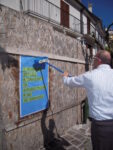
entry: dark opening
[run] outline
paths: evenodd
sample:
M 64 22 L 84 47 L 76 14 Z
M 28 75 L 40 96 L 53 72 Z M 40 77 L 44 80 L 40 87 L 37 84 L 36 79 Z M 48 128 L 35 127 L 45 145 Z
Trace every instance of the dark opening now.
M 62 25 L 69 28 L 69 5 L 67 4 L 62 0 L 61 1 L 61 25 Z

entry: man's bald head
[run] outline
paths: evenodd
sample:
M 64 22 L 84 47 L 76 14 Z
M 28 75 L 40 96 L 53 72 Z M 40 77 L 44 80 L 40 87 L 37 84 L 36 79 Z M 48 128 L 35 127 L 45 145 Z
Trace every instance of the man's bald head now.
M 110 66 L 111 60 L 111 56 L 109 52 L 105 50 L 99 50 L 96 55 L 96 57 L 98 57 L 100 59 L 102 64 L 109 64 Z

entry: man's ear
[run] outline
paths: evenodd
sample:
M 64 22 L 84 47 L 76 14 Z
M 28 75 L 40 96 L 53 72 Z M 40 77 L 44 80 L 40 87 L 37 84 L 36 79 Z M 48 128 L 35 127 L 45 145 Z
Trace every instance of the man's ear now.
M 102 60 L 100 59 L 98 59 L 99 64 L 102 64 Z

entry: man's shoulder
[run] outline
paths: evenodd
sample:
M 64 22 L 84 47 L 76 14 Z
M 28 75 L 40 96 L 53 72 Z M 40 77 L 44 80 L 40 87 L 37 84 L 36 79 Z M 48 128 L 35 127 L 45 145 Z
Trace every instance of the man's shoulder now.
M 91 71 L 88 71 L 83 74 L 81 74 L 85 77 L 89 77 L 96 71 L 93 70 L 89 70 Z
M 94 70 L 90 70 L 84 73 L 85 75 L 89 75 L 95 73 L 93 72 L 97 72 L 97 69 L 92 69 Z
M 99 73 L 99 70 L 98 69 L 94 69 L 89 71 L 88 71 L 84 73 L 84 77 L 88 78 L 92 78 L 92 76 L 94 76 Z

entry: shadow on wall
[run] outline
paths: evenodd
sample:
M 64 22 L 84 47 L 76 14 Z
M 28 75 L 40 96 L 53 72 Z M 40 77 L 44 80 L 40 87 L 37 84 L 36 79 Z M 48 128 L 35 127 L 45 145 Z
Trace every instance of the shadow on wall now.
M 88 54 L 87 50 L 82 47 L 82 53 L 84 57 L 85 61 L 85 71 L 88 71 L 89 69 L 89 61 L 90 63 Z
M 86 124 L 87 122 L 88 116 L 89 118 L 89 109 L 88 102 L 88 98 L 86 97 L 81 103 L 81 119 L 83 124 Z M 88 54 L 87 49 L 82 48 L 82 52 L 85 60 L 85 70 L 86 72 L 89 71 L 89 66 L 91 62 L 91 59 L 92 57 L 89 58 Z
M 3 87 L 2 84 L 4 83 L 4 79 L 6 81 L 4 78 L 5 75 L 6 77 L 9 76 L 8 71 L 6 70 L 10 69 L 10 73 L 12 74 L 15 79 L 16 82 L 15 85 L 15 92 L 19 91 L 18 90 L 18 88 L 17 89 L 16 87 L 18 87 L 18 85 L 17 81 L 18 83 L 17 77 L 18 79 L 18 68 L 19 70 L 18 65 L 19 67 L 18 62 L 18 61 L 19 60 L 15 59 L 15 56 L 8 54 L 1 46 L 0 49 L 0 150 L 5 149 L 6 149 L 7 145 L 7 140 L 5 138 L 5 132 L 4 117 L 3 119 L 5 112 L 2 111 L 4 110 L 3 107 L 4 107 L 3 104 L 4 97 L 3 93 L 1 93 L 4 89 L 1 88 Z
M 42 116 L 41 121 L 41 125 L 43 137 L 44 141 L 43 140 L 43 145 L 46 150 L 65 150 L 64 147 L 65 145 L 65 147 L 70 145 L 65 139 L 59 136 L 55 122 L 53 116 L 53 112 L 51 108 L 51 106 L 48 95 L 46 87 L 44 80 L 43 74 L 41 70 L 42 80 L 43 78 L 43 83 L 45 87 L 46 96 L 48 97 L 47 109 L 49 106 L 49 109 L 51 113 L 51 119 L 49 119 L 48 127 L 46 126 L 47 112 L 48 109 L 44 110 Z M 56 131 L 56 135 L 55 133 Z
M 18 61 L 13 57 L 9 54 L 7 53 L 5 53 L 5 49 L 4 49 L 0 47 L 0 52 L 1 50 L 0 57 L 0 63 L 3 71 L 5 71 L 6 68 L 15 67 L 17 68 L 18 66 Z
M 6 52 L 4 51 L 6 50 L 0 47 L 0 63 L 1 69 L 3 72 L 4 74 L 7 69 L 7 73 L 5 75 L 7 74 L 8 78 L 10 75 L 8 73 L 9 68 L 10 70 L 10 74 L 11 74 L 13 78 L 12 81 L 14 78 L 15 82 L 15 96 L 18 96 L 19 98 L 19 61 L 18 56 L 17 56 L 13 54 L 14 55 L 9 54 Z M 3 79 L 2 78 L 4 77 L 1 77 L 2 81 Z
M 41 126 L 44 139 L 44 141 L 43 145 L 46 150 L 65 150 L 64 146 L 65 147 L 66 147 L 70 145 L 64 138 L 60 137 L 58 133 L 57 134 L 57 139 L 54 132 L 55 128 L 56 128 L 54 119 L 53 118 L 49 120 L 49 124 L 47 129 L 46 125 L 46 121 L 45 123 L 47 115 L 47 110 L 46 110 L 44 111 L 43 112 L 43 113 L 41 121 Z M 57 133 L 57 128 L 56 131 Z

